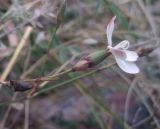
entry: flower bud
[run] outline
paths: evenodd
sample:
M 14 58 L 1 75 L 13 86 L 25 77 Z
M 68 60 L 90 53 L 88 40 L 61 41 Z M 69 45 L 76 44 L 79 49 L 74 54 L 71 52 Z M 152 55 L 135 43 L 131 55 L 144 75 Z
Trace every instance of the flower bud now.
M 18 80 L 10 80 L 10 86 L 12 86 L 13 87 L 15 91 L 25 91 L 33 88 L 34 87 L 30 84 L 23 81 L 18 81 L 20 80 L 16 81 Z
M 154 50 L 157 48 L 154 46 L 144 46 L 146 47 L 141 47 L 137 49 L 137 52 L 140 57 L 142 57 L 148 55 Z
M 90 54 L 87 56 L 83 58 L 75 64 L 75 66 L 71 69 L 74 71 L 83 71 L 96 65 L 100 63 L 107 57 L 110 55 L 110 52 L 105 49 L 106 50 L 99 50 L 95 52 Z
M 72 69 L 74 71 L 82 71 L 87 69 L 88 67 L 89 69 L 89 62 L 87 60 L 83 59 L 79 60 L 81 61 L 78 61 Z

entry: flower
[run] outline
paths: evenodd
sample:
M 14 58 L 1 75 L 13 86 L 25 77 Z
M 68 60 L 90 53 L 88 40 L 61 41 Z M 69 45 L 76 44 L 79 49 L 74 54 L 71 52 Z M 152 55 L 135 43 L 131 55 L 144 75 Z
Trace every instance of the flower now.
M 116 18 L 116 16 L 114 16 L 110 21 L 107 27 L 106 32 L 108 44 L 107 48 L 108 48 L 115 58 L 116 61 L 118 65 L 123 71 L 127 73 L 134 74 L 138 73 L 140 71 L 136 64 L 134 62 L 138 59 L 138 55 L 135 51 L 131 51 L 127 50 L 129 47 L 129 43 L 130 45 L 129 41 L 126 40 L 122 41 L 115 46 L 113 48 L 112 43 L 112 35 L 114 28 L 114 22 Z

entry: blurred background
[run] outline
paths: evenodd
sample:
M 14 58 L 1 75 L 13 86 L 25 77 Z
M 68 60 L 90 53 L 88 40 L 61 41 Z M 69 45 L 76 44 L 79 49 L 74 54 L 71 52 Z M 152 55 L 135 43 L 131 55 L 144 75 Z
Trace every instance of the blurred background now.
M 112 63 L 115 60 L 111 57 L 106 58 L 103 62 L 92 68 L 86 71 L 64 74 L 54 81 L 44 82 L 39 84 L 39 90 L 35 89 L 36 96 L 26 100 L 26 97 L 31 91 L 21 92 L 16 92 L 11 88 L 4 86 L 0 86 L 0 129 L 84 129 L 156 129 L 160 128 L 160 50 L 159 46 L 160 38 L 160 0 L 68 0 L 64 1 L 58 0 L 0 0 L 0 78 L 2 82 L 12 79 L 30 79 L 57 74 L 68 69 L 73 67 L 79 59 L 88 54 L 98 50 L 105 49 L 107 40 L 105 31 L 109 21 L 113 16 L 117 16 L 115 24 L 115 30 L 113 34 L 113 44 L 115 45 L 124 39 L 129 40 L 131 44 L 129 49 L 138 51 L 140 55 L 137 64 L 140 69 L 140 73 L 133 75 L 124 73 L 117 65 L 98 71 L 97 69 Z

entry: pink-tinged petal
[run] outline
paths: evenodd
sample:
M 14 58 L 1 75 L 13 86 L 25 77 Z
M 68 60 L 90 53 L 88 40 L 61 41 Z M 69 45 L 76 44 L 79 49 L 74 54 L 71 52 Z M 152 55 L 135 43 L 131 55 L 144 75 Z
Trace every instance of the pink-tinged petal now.
M 125 52 L 126 56 L 126 61 L 128 61 L 132 62 L 137 60 L 138 58 L 138 54 L 136 52 L 127 50 L 122 50 Z
M 108 25 L 106 30 L 107 38 L 107 39 L 109 46 L 112 46 L 112 35 L 114 28 L 114 22 L 116 18 L 116 16 L 114 16 L 110 21 Z
M 128 40 L 123 40 L 125 41 L 122 41 L 113 48 L 119 49 L 117 48 L 124 49 L 128 49 L 130 44 Z
M 125 72 L 131 74 L 135 74 L 140 72 L 138 71 L 140 71 L 138 67 L 135 63 L 131 62 L 130 62 L 123 60 L 120 58 L 115 57 L 117 63 L 120 68 Z
M 115 47 L 110 47 L 110 50 L 112 54 L 116 57 L 123 59 L 126 59 L 126 52 L 125 54 L 124 50 L 119 49 L 115 49 Z

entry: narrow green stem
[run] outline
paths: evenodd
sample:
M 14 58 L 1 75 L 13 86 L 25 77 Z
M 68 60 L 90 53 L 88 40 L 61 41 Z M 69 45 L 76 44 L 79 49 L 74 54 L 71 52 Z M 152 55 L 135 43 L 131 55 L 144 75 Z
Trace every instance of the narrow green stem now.
M 115 63 L 115 62 L 108 65 L 102 67 L 98 69 L 96 69 L 85 74 L 83 74 L 81 75 L 66 81 L 58 84 L 52 87 L 49 87 L 41 90 L 37 92 L 34 96 L 36 96 L 40 94 L 54 89 L 62 86 L 73 82 L 77 80 L 88 76 L 93 74 L 94 73 L 102 70 L 110 67 L 114 65 Z
M 46 77 L 46 78 L 50 78 L 50 79 L 61 76 L 62 75 L 64 75 L 72 71 L 72 69 L 67 69 L 69 70 L 66 70 L 63 72 L 56 74 Z
M 28 82 L 41 81 L 52 81 L 60 77 L 61 76 L 66 74 L 72 71 L 72 69 L 69 69 L 65 71 L 60 73 L 49 76 L 45 77 L 41 77 L 33 79 L 30 79 L 24 80 L 22 81 Z
M 113 117 L 115 121 L 117 121 L 120 126 L 123 127 L 125 128 L 123 129 L 129 129 L 130 128 L 129 125 L 128 125 L 120 118 L 113 112 L 112 112 L 107 104 L 104 105 L 104 104 L 101 99 L 100 97 L 93 93 L 84 86 L 80 84 L 82 83 L 77 83 L 79 84 L 78 88 L 81 92 L 89 97 L 96 102 L 95 105 L 96 103 L 98 107 L 103 111 Z

